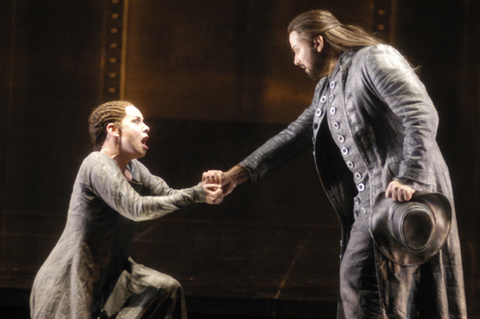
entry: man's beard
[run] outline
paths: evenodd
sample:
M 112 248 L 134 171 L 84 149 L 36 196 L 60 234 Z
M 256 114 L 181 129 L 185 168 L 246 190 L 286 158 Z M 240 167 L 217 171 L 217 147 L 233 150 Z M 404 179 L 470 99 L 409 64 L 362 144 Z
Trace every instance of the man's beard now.
M 310 79 L 314 80 L 318 80 L 323 77 L 329 74 L 331 70 L 330 69 L 330 65 L 328 55 L 324 53 L 313 50 L 312 59 L 312 67 L 309 69 L 307 69 L 307 74 Z

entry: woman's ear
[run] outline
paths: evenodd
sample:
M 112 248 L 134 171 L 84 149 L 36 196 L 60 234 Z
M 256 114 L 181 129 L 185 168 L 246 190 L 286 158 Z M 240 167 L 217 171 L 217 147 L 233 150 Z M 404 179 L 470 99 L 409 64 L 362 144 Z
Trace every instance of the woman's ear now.
M 313 45 L 315 50 L 320 53 L 323 49 L 324 45 L 324 40 L 322 36 L 320 34 L 313 39 Z
M 109 123 L 106 128 L 107 132 L 107 134 L 109 134 L 113 136 L 119 137 L 120 135 L 120 131 L 116 124 L 114 123 Z

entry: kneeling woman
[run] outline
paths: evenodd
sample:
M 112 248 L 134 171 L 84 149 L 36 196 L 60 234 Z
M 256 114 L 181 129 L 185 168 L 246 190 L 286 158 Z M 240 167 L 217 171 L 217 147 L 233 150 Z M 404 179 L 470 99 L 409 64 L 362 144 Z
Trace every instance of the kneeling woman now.
M 30 301 L 31 315 L 33 319 L 71 318 L 186 318 L 186 310 L 182 288 L 176 280 L 171 277 L 136 263 L 127 254 L 133 238 L 137 222 L 158 218 L 194 203 L 219 204 L 223 199 L 221 187 L 213 171 L 204 173 L 201 185 L 179 190 L 172 189 L 160 178 L 151 174 L 147 168 L 136 159 L 146 155 L 149 127 L 144 123 L 142 113 L 130 103 L 122 101 L 104 103 L 93 111 L 89 119 L 89 128 L 95 150 L 82 163 L 75 182 L 70 202 L 66 226 L 60 239 L 35 278 Z

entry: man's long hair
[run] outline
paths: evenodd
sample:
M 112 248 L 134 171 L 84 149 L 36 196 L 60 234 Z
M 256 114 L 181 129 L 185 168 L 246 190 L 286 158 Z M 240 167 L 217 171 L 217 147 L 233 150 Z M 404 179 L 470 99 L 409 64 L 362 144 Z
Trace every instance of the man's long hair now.
M 364 47 L 382 43 L 382 41 L 374 36 L 368 33 L 359 27 L 351 25 L 345 25 L 339 22 L 329 11 L 323 10 L 314 10 L 303 13 L 292 20 L 288 27 L 288 33 L 296 31 L 301 38 L 307 40 L 313 44 L 313 40 L 319 35 L 323 36 L 326 53 L 331 57 L 336 56 L 347 50 L 358 50 Z
M 107 132 L 106 128 L 109 123 L 114 123 L 117 127 L 121 127 L 121 123 L 123 119 L 126 115 L 126 107 L 133 104 L 129 102 L 125 101 L 111 101 L 103 104 L 94 109 L 89 118 L 89 131 L 94 150 L 99 151 L 102 147 L 106 139 Z

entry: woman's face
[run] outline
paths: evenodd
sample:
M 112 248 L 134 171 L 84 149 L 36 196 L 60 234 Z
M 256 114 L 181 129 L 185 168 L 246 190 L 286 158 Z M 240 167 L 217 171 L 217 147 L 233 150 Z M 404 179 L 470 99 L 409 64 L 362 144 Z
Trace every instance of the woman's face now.
M 144 119 L 140 111 L 134 105 L 130 105 L 125 108 L 126 114 L 121 123 L 120 146 L 120 151 L 126 155 L 128 154 L 130 158 L 141 158 L 145 156 L 148 149 L 146 145 L 148 138 L 149 127 L 143 122 Z

